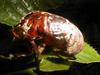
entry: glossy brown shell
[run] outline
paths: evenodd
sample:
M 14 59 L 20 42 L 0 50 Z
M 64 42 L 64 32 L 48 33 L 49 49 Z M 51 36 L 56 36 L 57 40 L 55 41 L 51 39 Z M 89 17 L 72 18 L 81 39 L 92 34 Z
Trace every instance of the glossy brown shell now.
M 40 11 L 34 11 L 30 13 L 27 16 L 23 17 L 23 18 L 19 24 L 15 27 L 13 28 L 15 29 L 14 32 L 15 36 L 18 35 L 16 36 L 20 38 L 20 36 L 25 37 L 23 36 L 28 37 L 31 39 L 31 40 L 38 37 L 41 37 L 41 39 L 45 45 L 53 48 L 59 49 L 63 52 L 64 52 L 68 54 L 76 54 L 80 52 L 82 48 L 84 43 L 84 39 L 82 34 L 80 30 L 72 23 L 68 20 L 67 19 L 57 15 L 46 12 Z M 21 29 L 21 33 L 20 31 L 16 31 L 17 29 Z

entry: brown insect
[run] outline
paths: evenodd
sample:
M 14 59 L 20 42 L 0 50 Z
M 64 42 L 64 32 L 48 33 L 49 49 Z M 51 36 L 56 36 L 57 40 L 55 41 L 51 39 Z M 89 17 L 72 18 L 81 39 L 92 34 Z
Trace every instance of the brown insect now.
M 82 49 L 84 43 L 84 39 L 82 34 L 80 30 L 72 23 L 68 20 L 67 19 L 57 15 L 42 11 L 34 11 L 30 13 L 24 17 L 23 18 L 19 24 L 13 27 L 12 31 L 15 39 L 21 38 L 25 38 L 29 39 L 30 43 L 31 42 L 33 49 L 32 47 L 33 52 L 35 52 L 38 56 L 43 51 L 42 49 L 46 46 L 48 46 L 57 50 L 54 51 L 59 52 L 61 52 L 69 55 L 73 55 L 79 53 Z

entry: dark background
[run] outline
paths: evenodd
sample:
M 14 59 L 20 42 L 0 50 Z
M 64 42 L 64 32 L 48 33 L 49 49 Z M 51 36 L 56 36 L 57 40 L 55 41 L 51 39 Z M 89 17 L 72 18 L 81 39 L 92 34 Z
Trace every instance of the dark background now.
M 59 15 L 63 16 L 68 19 L 72 22 L 79 27 L 83 34 L 85 38 L 85 42 L 86 41 L 92 46 L 100 53 L 100 32 L 99 34 L 100 30 L 99 26 L 100 22 L 99 20 L 100 16 L 99 18 L 100 12 L 100 4 L 99 0 L 65 0 L 64 4 L 62 6 L 55 9 L 51 9 L 47 11 L 54 13 L 55 13 Z M 100 63 L 84 64 L 75 63 L 71 68 L 69 71 L 60 71 L 48 73 L 41 72 L 41 75 L 47 74 L 50 75 L 57 75 L 55 74 L 62 75 L 60 74 L 67 75 L 100 75 Z M 0 53 L 6 56 L 10 52 L 8 51 L 5 52 L 4 50 L 8 50 L 10 49 L 12 37 L 8 37 L 11 36 L 10 31 L 11 27 L 3 25 L 4 24 L 0 24 L 0 47 L 1 51 Z M 8 69 L 4 70 L 4 71 L 2 70 L 2 72 L 3 74 L 3 72 L 7 72 L 8 71 L 9 73 L 9 67 L 11 67 L 11 65 L 11 64 L 13 64 L 12 67 L 14 64 L 13 62 L 9 64 L 7 65 L 10 65 L 10 66 L 8 66 Z M 3 66 L 4 64 L 6 68 L 7 67 L 6 64 L 3 62 L 0 62 L 0 68 L 3 63 Z M 24 64 L 23 65 L 19 64 L 19 66 L 28 66 Z M 7 41 L 6 43 L 4 42 Z M 9 33 L 7 32 L 9 31 Z M 1 68 L 2 69 L 3 69 L 4 68 Z M 1 58 L 0 60 L 1 61 Z M 29 64 L 28 65 L 29 67 Z

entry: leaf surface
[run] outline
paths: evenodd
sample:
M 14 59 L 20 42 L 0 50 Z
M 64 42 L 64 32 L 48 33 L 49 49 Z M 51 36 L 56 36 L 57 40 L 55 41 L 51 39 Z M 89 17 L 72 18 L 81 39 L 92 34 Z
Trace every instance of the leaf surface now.
M 100 62 L 100 55 L 93 47 L 86 43 L 85 44 L 82 51 L 74 57 L 76 57 L 76 60 L 74 61 L 81 63 L 89 63 Z
M 15 25 L 19 22 L 21 18 L 30 12 L 32 12 L 34 10 L 45 10 L 45 11 L 50 9 L 55 8 L 61 5 L 62 3 L 63 5 L 64 0 L 0 0 L 0 23 L 3 23 L 11 26 Z

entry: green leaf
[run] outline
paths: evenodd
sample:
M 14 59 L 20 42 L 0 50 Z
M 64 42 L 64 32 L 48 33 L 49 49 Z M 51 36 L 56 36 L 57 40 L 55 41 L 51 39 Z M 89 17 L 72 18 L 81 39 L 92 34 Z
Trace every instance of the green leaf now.
M 40 63 L 40 70 L 43 71 L 49 72 L 54 71 L 68 70 L 69 70 L 69 69 L 71 65 L 71 63 L 66 60 L 63 59 L 59 57 L 52 55 L 44 55 L 42 58 L 41 62 Z
M 13 26 L 14 25 L 16 25 L 20 20 L 20 19 L 28 13 L 34 10 L 45 10 L 45 11 L 50 9 L 55 8 L 60 5 L 65 1 L 63 0 L 0 0 L 0 23 L 2 23 Z
M 98 54 L 96 50 L 88 44 L 86 42 L 83 49 L 78 55 L 77 53 L 76 57 L 75 55 L 76 59 L 75 61 L 79 63 L 89 63 L 100 62 L 100 54 Z

